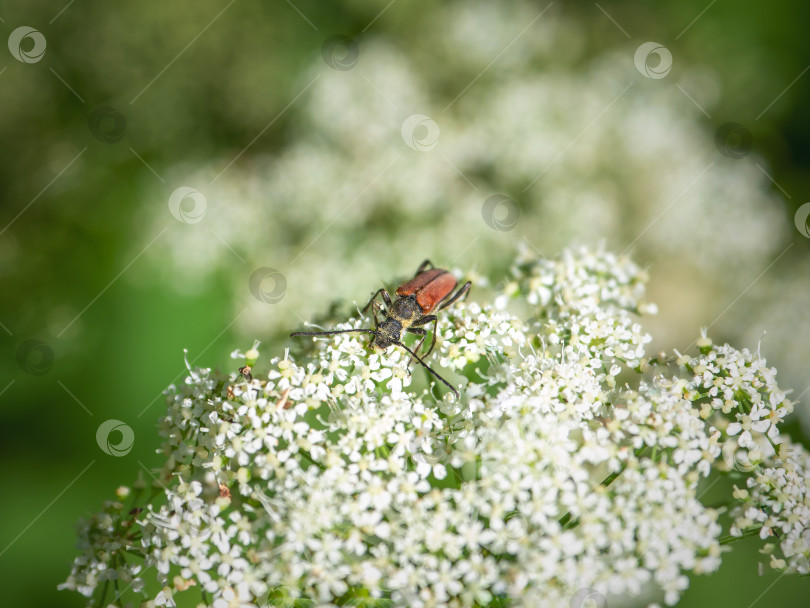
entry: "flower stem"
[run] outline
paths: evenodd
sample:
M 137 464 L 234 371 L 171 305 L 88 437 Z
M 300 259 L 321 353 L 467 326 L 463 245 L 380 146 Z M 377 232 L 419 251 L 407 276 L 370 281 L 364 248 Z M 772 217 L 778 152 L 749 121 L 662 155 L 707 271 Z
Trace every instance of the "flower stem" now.
M 101 608 L 105 605 L 105 600 L 107 593 L 109 585 L 110 580 L 106 579 L 104 582 L 101 593 L 99 597 L 98 607 Z
M 599 483 L 604 487 L 608 487 L 615 479 L 619 477 L 626 467 L 624 464 L 619 470 L 609 475 Z M 558 520 L 558 523 L 564 528 L 569 527 L 568 525 L 572 517 L 570 511 L 569 511 Z M 640 456 L 647 448 L 646 446 L 636 451 L 636 456 Z M 576 521 L 569 526 L 572 527 L 576 526 Z
M 758 535 L 762 527 L 759 527 L 754 529 L 748 530 L 744 532 L 739 536 L 728 535 L 720 538 L 718 543 L 721 545 L 731 544 L 732 543 L 749 537 Z

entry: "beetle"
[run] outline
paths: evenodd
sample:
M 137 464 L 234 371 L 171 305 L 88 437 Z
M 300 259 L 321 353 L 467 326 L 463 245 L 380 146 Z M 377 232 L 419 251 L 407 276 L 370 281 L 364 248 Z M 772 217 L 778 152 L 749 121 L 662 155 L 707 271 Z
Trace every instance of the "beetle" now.
M 456 277 L 446 270 L 434 267 L 430 260 L 425 260 L 418 268 L 413 278 L 400 285 L 396 290 L 396 299 L 392 301 L 391 297 L 385 288 L 378 289 L 361 312 L 365 314 L 371 306 L 375 325 L 374 329 L 369 328 L 313 332 L 292 332 L 289 337 L 306 336 L 322 336 L 349 333 L 365 333 L 373 336 L 369 346 L 376 351 L 382 351 L 393 345 L 401 347 L 410 354 L 408 368 L 415 358 L 425 369 L 451 389 L 458 399 L 459 393 L 453 386 L 425 363 L 422 357 L 427 357 L 435 347 L 438 318 L 433 312 L 438 312 L 447 308 L 467 294 L 471 285 L 470 280 L 453 293 L 458 283 Z M 401 340 L 404 331 L 422 337 L 413 350 L 404 345 Z M 421 358 L 418 353 L 427 338 L 427 330 L 422 326 L 433 323 L 432 341 L 428 350 Z M 385 303 L 385 310 L 377 300 L 380 295 Z M 381 322 L 377 314 L 381 312 L 384 318 Z

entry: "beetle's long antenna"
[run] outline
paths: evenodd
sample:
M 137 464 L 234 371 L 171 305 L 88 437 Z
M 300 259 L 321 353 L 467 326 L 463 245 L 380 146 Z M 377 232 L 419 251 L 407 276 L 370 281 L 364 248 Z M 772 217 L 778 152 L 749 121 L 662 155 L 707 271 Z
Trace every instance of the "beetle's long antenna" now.
M 457 390 L 447 381 L 441 376 L 431 368 L 413 351 L 401 342 L 397 341 L 391 343 L 401 347 L 414 357 L 420 364 L 438 379 L 446 385 L 454 394 L 457 400 L 459 398 L 459 394 Z
M 349 333 L 365 333 L 376 334 L 378 331 L 371 329 L 353 329 L 351 330 L 338 330 L 332 331 L 310 332 L 295 332 L 290 334 L 290 337 L 303 336 L 320 336 L 340 334 Z

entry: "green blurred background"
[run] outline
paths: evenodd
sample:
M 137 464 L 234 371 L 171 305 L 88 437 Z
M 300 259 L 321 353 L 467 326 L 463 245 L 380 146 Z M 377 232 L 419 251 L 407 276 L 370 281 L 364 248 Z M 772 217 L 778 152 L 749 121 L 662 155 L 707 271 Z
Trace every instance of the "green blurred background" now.
M 308 249 L 309 270 L 290 270 L 313 236 L 329 231 L 351 197 L 335 184 L 335 201 L 327 188 L 319 208 L 305 212 L 254 185 L 239 193 L 240 174 L 261 185 L 265 168 L 302 140 L 319 142 L 318 98 L 307 100 L 310 75 L 332 70 L 323 59 L 325 41 L 339 33 L 355 40 L 362 68 L 365 50 L 381 44 L 413 62 L 441 109 L 469 84 L 471 100 L 487 91 L 487 79 L 510 69 L 511 36 L 493 27 L 463 41 L 453 37 L 434 57 L 422 36 L 441 42 L 439 7 L 403 1 L 359 2 L 149 1 L 118 6 L 91 1 L 0 3 L 0 30 L 7 39 L 21 25 L 37 29 L 48 42 L 42 59 L 24 64 L 5 49 L 0 54 L 0 201 L 0 357 L 0 453 L 5 474 L 0 511 L 0 581 L 4 606 L 81 606 L 80 595 L 57 591 L 75 554 L 73 524 L 145 469 L 158 465 L 156 422 L 161 413 L 161 391 L 184 372 L 183 348 L 198 365 L 232 368 L 228 353 L 262 339 L 264 355 L 282 352 L 285 333 L 330 304 L 322 295 L 361 300 L 377 284 L 409 273 L 425 256 L 444 266 L 438 217 L 426 211 L 412 227 L 422 235 L 417 243 L 398 237 L 401 218 L 368 200 L 352 209 L 349 226 L 338 223 L 330 238 Z M 630 52 L 649 39 L 665 44 L 678 64 L 709 67 L 717 90 L 710 113 L 693 118 L 711 146 L 718 125 L 737 121 L 750 132 L 756 154 L 786 230 L 775 253 L 794 243 L 765 280 L 756 281 L 773 254 L 733 292 L 717 296 L 698 324 L 708 324 L 731 304 L 738 313 L 716 338 L 732 340 L 745 336 L 762 298 L 779 289 L 800 306 L 810 295 L 801 280 L 810 252 L 810 242 L 793 227 L 794 212 L 810 198 L 810 42 L 806 32 L 810 12 L 803 3 L 687 0 L 679 3 L 625 2 L 569 2 L 554 4 L 547 14 L 577 28 L 579 44 L 574 58 L 567 47 L 546 50 L 546 61 L 536 69 L 564 74 L 609 51 Z M 757 573 L 755 541 L 737 544 L 716 576 L 693 578 L 681 606 L 805 606 L 808 579 Z M 225 170 L 233 174 L 232 199 L 217 201 L 241 227 L 225 240 L 211 227 L 207 271 L 183 269 L 181 225 L 167 211 L 169 195 L 201 170 L 210 179 Z M 286 269 L 289 292 L 318 294 L 305 311 L 264 305 L 260 314 L 247 304 L 251 272 L 266 266 Z M 110 418 L 125 421 L 135 432 L 134 449 L 122 459 L 104 455 L 95 441 L 96 428 Z M 506 268 L 512 243 L 502 238 L 501 247 L 476 245 L 474 262 L 461 251 L 454 265 L 488 274 Z M 474 52 L 493 61 L 480 81 L 445 58 Z M 777 346 L 765 353 L 772 363 L 807 370 L 808 359 Z M 346 241 L 345 276 L 313 272 L 321 259 L 341 262 L 340 242 Z M 766 309 L 806 329 L 797 304 L 780 313 L 778 296 Z M 388 245 L 383 250 L 351 249 L 360 232 Z M 280 235 L 256 215 L 271 213 L 280 224 L 297 217 Z M 788 432 L 802 439 L 801 416 L 792 416 Z M 658 290 L 669 298 L 690 297 L 677 282 L 675 291 Z M 549 4 L 520 5 L 539 14 Z M 177 239 L 181 255 L 163 246 Z M 313 162 L 311 179 L 325 179 Z M 663 306 L 660 327 L 670 321 Z M 807 386 L 795 385 L 797 397 Z

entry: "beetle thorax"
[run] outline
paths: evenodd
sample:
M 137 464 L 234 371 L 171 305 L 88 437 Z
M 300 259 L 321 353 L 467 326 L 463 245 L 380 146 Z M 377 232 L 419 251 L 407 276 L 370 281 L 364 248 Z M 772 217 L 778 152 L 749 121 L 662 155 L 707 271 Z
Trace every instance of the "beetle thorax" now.
M 394 301 L 391 309 L 387 311 L 387 315 L 388 319 L 393 319 L 399 321 L 403 328 L 407 328 L 415 321 L 421 317 L 423 313 L 421 308 L 413 295 L 408 296 L 400 296 Z
M 386 311 L 386 317 L 377 328 L 377 332 L 371 344 L 374 349 L 384 349 L 401 340 L 402 332 L 414 322 L 422 316 L 422 311 L 414 296 L 401 296 L 394 301 L 390 309 Z
M 398 321 L 389 317 L 378 326 L 376 335 L 372 341 L 371 346 L 376 349 L 384 350 L 396 342 L 400 341 L 403 328 L 402 324 Z

